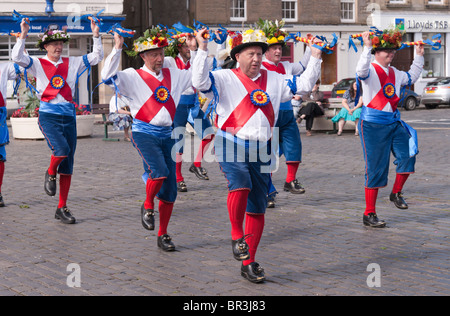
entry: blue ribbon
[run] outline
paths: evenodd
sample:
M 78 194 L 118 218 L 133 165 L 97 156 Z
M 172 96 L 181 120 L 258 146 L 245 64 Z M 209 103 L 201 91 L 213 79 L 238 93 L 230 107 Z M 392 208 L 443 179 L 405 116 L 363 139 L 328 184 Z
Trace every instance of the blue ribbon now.
M 400 122 L 407 131 L 410 136 L 409 143 L 409 152 L 410 158 L 418 154 L 418 143 L 417 132 L 408 124 L 401 120 L 401 116 L 398 109 L 394 112 L 387 112 L 378 110 L 371 108 L 366 107 L 368 106 L 363 106 L 360 118 L 362 120 L 374 123 L 376 124 L 387 125 L 397 122 Z
M 218 113 L 216 113 L 216 108 L 219 101 L 219 94 L 215 85 L 215 80 L 213 75 L 210 71 L 209 75 L 211 82 L 211 86 L 209 90 L 205 91 L 200 91 L 205 94 L 213 92 L 213 97 L 209 104 L 208 105 L 207 110 L 206 108 L 204 119 L 205 117 L 206 119 L 209 114 L 213 115 Z

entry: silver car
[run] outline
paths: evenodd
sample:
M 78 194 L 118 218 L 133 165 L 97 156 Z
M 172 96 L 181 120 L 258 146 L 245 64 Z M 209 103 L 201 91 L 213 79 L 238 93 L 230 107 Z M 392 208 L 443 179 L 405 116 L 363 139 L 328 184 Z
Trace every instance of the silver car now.
M 430 82 L 427 85 L 424 89 L 422 96 L 422 102 L 425 106 L 425 107 L 429 109 L 435 109 L 438 105 L 443 104 L 450 104 L 450 77 L 443 77 Z

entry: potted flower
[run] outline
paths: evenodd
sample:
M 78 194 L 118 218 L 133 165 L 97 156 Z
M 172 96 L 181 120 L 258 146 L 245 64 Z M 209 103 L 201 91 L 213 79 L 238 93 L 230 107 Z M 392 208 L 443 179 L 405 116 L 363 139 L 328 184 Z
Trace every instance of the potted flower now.
M 77 137 L 82 137 L 91 136 L 93 133 L 93 129 L 94 125 L 95 117 L 88 109 L 86 105 L 79 105 L 75 104 L 76 115 L 77 123 Z
M 37 96 L 35 95 L 28 94 L 28 98 L 26 100 L 26 106 L 21 107 L 12 114 L 10 119 L 13 137 L 20 139 L 44 139 L 44 136 L 40 130 L 38 125 L 39 107 L 40 102 Z
M 28 95 L 26 102 L 26 106 L 21 107 L 12 114 L 10 119 L 13 137 L 19 139 L 44 139 L 44 136 L 41 131 L 38 124 L 39 108 L 40 101 L 36 95 Z M 95 117 L 87 108 L 85 105 L 80 105 L 74 104 L 76 113 L 77 125 L 77 137 L 82 137 L 91 136 L 93 133 L 93 129 Z

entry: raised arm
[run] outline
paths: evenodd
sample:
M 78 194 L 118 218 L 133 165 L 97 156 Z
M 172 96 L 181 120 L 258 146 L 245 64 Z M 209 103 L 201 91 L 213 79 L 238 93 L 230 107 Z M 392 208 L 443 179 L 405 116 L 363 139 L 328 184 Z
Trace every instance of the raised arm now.
M 414 84 L 420 77 L 422 73 L 424 64 L 424 46 L 422 45 L 417 45 L 416 48 L 416 55 L 411 66 L 410 70 L 406 73 L 403 74 L 405 74 L 402 79 L 402 86 L 405 86 Z
M 30 28 L 29 24 L 27 24 L 24 19 L 21 23 L 21 34 L 13 48 L 12 53 L 12 58 L 13 62 L 24 68 L 28 67 L 29 66 L 31 61 L 31 57 L 27 55 L 24 51 L 26 38 Z
M 364 46 L 364 48 L 361 56 L 357 65 L 356 72 L 357 76 L 362 80 L 363 80 L 369 76 L 371 60 L 372 60 L 372 56 L 371 52 L 372 46 L 372 42 L 370 39 L 370 33 L 365 31 L 362 35 Z
M 124 38 L 120 35 L 118 33 L 114 33 L 114 35 L 115 45 L 110 54 L 106 59 L 101 73 L 102 79 L 103 80 L 107 80 L 115 76 L 118 71 L 119 66 L 120 64 L 122 49 L 124 41 Z
M 93 52 L 88 54 L 87 56 L 88 60 L 91 65 L 96 65 L 103 60 L 104 56 L 103 48 L 100 35 L 100 29 L 98 25 L 92 21 L 91 22 L 91 27 L 93 34 Z

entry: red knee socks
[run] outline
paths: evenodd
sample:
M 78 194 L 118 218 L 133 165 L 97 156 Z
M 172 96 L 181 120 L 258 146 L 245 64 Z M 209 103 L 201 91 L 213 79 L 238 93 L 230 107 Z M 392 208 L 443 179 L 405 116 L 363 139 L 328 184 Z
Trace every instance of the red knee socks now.
M 67 201 L 70 188 L 71 184 L 71 175 L 65 175 L 61 174 L 60 177 L 60 194 L 58 208 L 62 208 L 62 207 L 66 206 Z
M 146 199 L 144 203 L 144 208 L 147 209 L 154 209 L 154 199 L 156 195 L 160 190 L 164 181 L 164 179 L 154 180 L 149 179 L 147 180 L 146 189 Z
M 299 166 L 299 162 L 290 162 L 285 164 L 287 164 L 287 173 L 286 182 L 289 183 L 295 180 L 296 178 L 296 174 Z
M 0 161 L 0 192 L 1 194 L 1 189 L 3 181 L 4 174 L 5 168 L 5 166 L 4 161 Z
M 372 189 L 366 188 L 365 191 L 366 209 L 364 215 L 366 215 L 366 216 L 371 213 L 376 213 L 376 202 L 378 193 L 378 189 Z
M 401 192 L 404 185 L 409 176 L 409 174 L 397 174 L 396 177 L 392 191 L 392 193 L 397 193 Z
M 250 236 L 245 240 L 249 246 L 250 259 L 243 261 L 243 265 L 247 265 L 255 261 L 255 255 L 264 230 L 265 218 L 264 214 L 256 215 L 251 214 L 247 214 L 245 219 L 246 223 L 245 224 L 245 234 Z
M 182 170 L 182 155 L 178 153 L 176 155 L 176 182 L 184 181 L 184 177 L 183 179 L 181 168 Z
M 50 167 L 49 165 L 48 171 L 49 175 L 56 175 L 57 173 L 57 169 L 59 165 L 66 157 L 56 157 L 52 155 L 51 158 L 50 163 Z
M 250 190 L 239 190 L 237 191 L 229 192 L 227 199 L 227 204 L 231 226 L 231 234 L 232 240 L 236 240 L 244 236 L 243 224 L 247 205 L 247 200 Z
M 210 135 L 212 136 L 208 136 L 208 138 L 203 139 L 199 148 L 199 149 L 198 153 L 194 162 L 194 165 L 199 168 L 201 167 L 201 165 L 204 154 L 208 148 L 210 144 L 214 138 L 214 135 Z
M 174 208 L 174 203 L 168 203 L 161 200 L 160 199 L 159 206 L 160 227 L 159 229 L 158 236 L 161 236 L 167 234 L 167 228 L 172 214 L 173 206 Z

